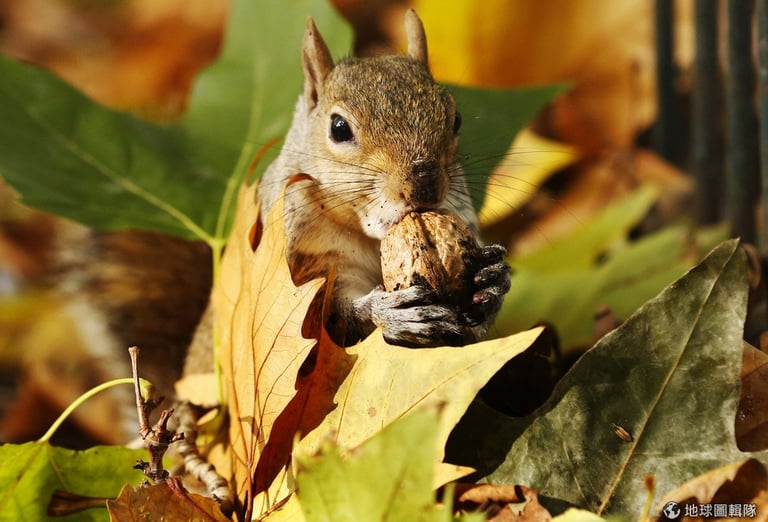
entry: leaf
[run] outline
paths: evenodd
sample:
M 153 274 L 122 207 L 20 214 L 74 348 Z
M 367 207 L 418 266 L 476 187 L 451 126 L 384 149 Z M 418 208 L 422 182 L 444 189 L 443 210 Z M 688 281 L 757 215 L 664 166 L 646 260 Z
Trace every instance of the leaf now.
M 574 89 L 554 103 L 554 114 L 550 116 L 556 132 L 570 143 L 581 143 L 580 149 L 596 153 L 612 145 L 630 145 L 641 130 L 646 129 L 654 117 L 653 53 L 648 43 L 652 37 L 653 21 L 651 4 L 594 0 L 586 3 L 557 0 L 549 2 L 509 2 L 505 0 L 482 2 L 415 0 L 413 6 L 421 16 L 430 39 L 430 62 L 436 78 L 466 85 L 508 87 L 568 81 L 573 83 Z
M 625 318 L 677 277 L 681 276 L 700 256 L 705 249 L 711 248 L 726 235 L 724 229 L 700 230 L 694 237 L 687 226 L 672 226 L 630 242 L 625 238 L 654 202 L 656 192 L 647 186 L 633 192 L 582 225 L 578 231 L 525 256 L 512 256 L 508 260 L 513 268 L 512 286 L 494 326 L 501 336 L 543 321 L 553 325 L 561 340 L 564 354 L 592 344 L 594 337 L 594 317 L 601 307 L 606 307 L 619 318 Z
M 256 185 L 241 190 L 237 216 L 230 242 L 222 261 L 222 275 L 213 292 L 213 302 L 220 339 L 219 358 L 226 386 L 230 416 L 230 441 L 234 455 L 235 491 L 245 503 L 271 483 L 280 468 L 286 464 L 291 445 L 269 462 L 262 458 L 277 419 L 296 394 L 296 381 L 299 370 L 316 341 L 302 337 L 302 325 L 310 304 L 323 281 L 315 280 L 298 287 L 293 286 L 285 255 L 286 241 L 282 226 L 281 202 L 271 209 L 269 222 L 259 231 L 258 206 L 254 205 Z M 259 479 L 254 475 L 257 464 L 269 470 L 260 472 Z M 290 442 L 296 432 L 291 432 L 287 437 Z
M 199 78 L 189 103 L 189 113 L 176 125 L 163 127 L 99 106 L 47 72 L 2 57 L 0 65 L 0 174 L 20 193 L 27 204 L 104 229 L 142 228 L 218 243 L 226 238 L 236 191 L 256 151 L 269 140 L 281 135 L 287 128 L 294 103 L 301 87 L 300 46 L 306 15 L 311 13 L 327 33 L 329 45 L 338 51 L 349 49 L 350 32 L 328 4 L 318 0 L 301 0 L 289 9 L 275 1 L 272 6 L 245 0 L 234 2 L 228 31 L 221 58 Z M 295 45 L 273 46 L 277 40 L 295 42 Z
M 63 490 L 80 495 L 92 497 L 115 497 L 125 483 L 138 484 L 144 478 L 143 474 L 132 467 L 138 459 L 146 457 L 146 451 L 109 446 L 96 447 L 83 451 L 74 451 L 39 442 L 32 442 L 19 445 L 7 444 L 0 446 L 0 460 L 3 464 L 0 468 L 0 520 L 50 520 L 45 510 L 55 490 Z M 108 520 L 106 510 L 90 509 L 77 514 L 62 518 L 56 517 L 51 520 Z
M 699 505 L 704 504 L 742 505 L 752 503 L 757 505 L 756 513 L 764 513 L 768 507 L 768 472 L 763 464 L 754 458 L 743 461 L 732 463 L 707 472 L 685 483 L 664 495 L 658 504 L 658 512 L 667 502 L 675 501 L 682 505 L 689 504 Z
M 565 85 L 552 85 L 514 89 L 480 89 L 448 84 L 447 88 L 455 97 L 457 106 L 463 116 L 459 142 L 459 157 L 468 181 L 470 191 L 476 209 L 480 209 L 486 196 L 486 186 L 490 175 L 496 165 L 505 158 L 505 153 L 513 139 L 547 102 L 565 89 Z
M 464 511 L 476 511 L 481 510 L 491 515 L 488 519 L 491 522 L 548 522 L 553 518 L 548 510 L 540 504 L 537 492 L 524 486 L 516 485 L 502 485 L 480 484 L 464 485 L 460 483 L 457 487 L 457 500 L 456 507 Z
M 340 522 L 364 520 L 398 521 L 445 520 L 445 514 L 438 513 L 432 486 L 432 465 L 438 453 L 438 408 L 419 408 L 385 428 L 347 455 L 337 447 L 326 441 L 317 454 L 311 456 L 303 451 L 296 453 L 298 499 L 307 522 Z
M 539 136 L 530 130 L 522 129 L 511 144 L 508 155 L 501 162 L 490 176 L 484 202 L 478 216 L 481 227 L 487 227 L 499 222 L 517 210 L 531 198 L 539 187 L 551 174 L 576 160 L 577 156 L 574 148 Z
M 642 477 L 654 474 L 658 490 L 665 490 L 716 465 L 742 458 L 735 444 L 733 420 L 738 397 L 737 379 L 741 362 L 742 334 L 746 303 L 746 270 L 743 253 L 735 240 L 726 241 L 711 252 L 699 265 L 639 309 L 623 325 L 605 337 L 584 355 L 558 384 L 549 400 L 535 413 L 522 419 L 495 418 L 477 410 L 464 419 L 463 430 L 482 421 L 494 434 L 495 440 L 475 441 L 480 446 L 487 444 L 497 451 L 507 444 L 505 461 L 485 479 L 496 482 L 527 484 L 544 494 L 602 514 L 639 514 L 647 496 Z M 630 433 L 630 443 L 615 434 L 613 424 Z
M 768 354 L 745 343 L 741 376 L 741 396 L 736 416 L 735 428 L 738 445 L 743 451 L 758 451 L 768 449 L 768 397 L 768 381 L 765 376 L 768 366 Z
M 441 416 L 439 439 L 444 442 L 477 393 L 504 364 L 528 348 L 541 332 L 541 327 L 507 337 L 478 343 L 461 348 L 447 347 L 417 350 L 389 345 L 384 340 L 380 330 L 375 331 L 362 342 L 345 350 L 354 359 L 354 365 L 334 396 L 335 409 L 328 414 L 320 425 L 299 443 L 304 451 L 310 452 L 317 449 L 324 439 L 330 438 L 344 450 L 354 447 L 415 407 L 445 403 Z
M 186 491 L 182 485 L 180 480 L 176 478 L 170 478 L 160 483 L 137 487 L 125 486 L 117 498 L 108 500 L 107 505 L 112 522 L 127 522 L 143 520 L 162 520 L 166 522 L 225 522 L 231 520 L 222 514 L 216 501 L 210 498 Z
M 231 240 L 223 258 L 221 282 L 214 289 L 213 301 L 220 333 L 222 370 L 227 388 L 230 417 L 230 437 L 234 458 L 236 491 L 246 506 L 271 486 L 269 494 L 259 497 L 255 512 L 266 513 L 290 493 L 285 472 L 297 432 L 307 435 L 300 443 L 301 450 L 313 454 L 329 436 L 342 450 L 353 448 L 417 406 L 444 404 L 438 440 L 443 442 L 478 391 L 503 364 L 526 349 L 538 337 L 540 329 L 459 349 L 452 347 L 418 350 L 386 345 L 379 330 L 357 345 L 343 350 L 332 342 L 324 329 L 310 331 L 320 342 L 302 336 L 310 305 L 323 281 L 318 279 L 297 287 L 293 284 L 286 261 L 281 199 L 270 211 L 266 224 L 258 225 L 258 209 L 254 203 L 254 187 L 242 190 Z M 442 471 L 455 478 L 455 467 Z M 318 313 L 313 307 L 310 319 Z M 310 364 L 304 366 L 311 352 Z

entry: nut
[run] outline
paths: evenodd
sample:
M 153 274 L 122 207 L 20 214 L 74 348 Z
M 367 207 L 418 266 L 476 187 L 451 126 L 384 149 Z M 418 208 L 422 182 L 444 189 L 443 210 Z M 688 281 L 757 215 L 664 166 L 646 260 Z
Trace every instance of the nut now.
M 472 274 L 469 268 L 471 257 L 479 247 L 474 235 L 467 225 L 454 213 L 442 210 L 430 210 L 421 212 L 411 212 L 389 230 L 381 242 L 381 257 L 383 281 L 386 290 L 390 291 L 407 288 L 415 284 L 425 284 L 430 286 L 441 296 L 456 302 L 466 302 L 466 298 L 472 294 Z

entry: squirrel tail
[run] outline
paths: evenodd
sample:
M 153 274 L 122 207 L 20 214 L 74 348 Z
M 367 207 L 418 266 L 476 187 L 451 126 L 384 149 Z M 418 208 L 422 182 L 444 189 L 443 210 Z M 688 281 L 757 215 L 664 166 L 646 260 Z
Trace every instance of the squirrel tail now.
M 68 233 L 59 252 L 58 287 L 62 292 L 89 353 L 93 354 L 97 364 L 111 366 L 116 377 L 130 376 L 127 348 L 135 345 L 141 348 L 140 369 L 142 376 L 150 380 L 162 395 L 172 396 L 174 383 L 181 374 L 188 347 L 209 299 L 211 284 L 211 251 L 205 243 L 187 241 L 159 233 L 144 231 L 101 232 L 78 227 Z

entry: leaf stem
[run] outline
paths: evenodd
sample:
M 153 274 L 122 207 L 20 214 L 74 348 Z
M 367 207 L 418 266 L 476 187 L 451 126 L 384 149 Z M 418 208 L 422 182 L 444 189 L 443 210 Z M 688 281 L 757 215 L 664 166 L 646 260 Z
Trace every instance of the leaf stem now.
M 224 406 L 225 400 L 223 382 L 223 377 L 218 357 L 220 340 L 219 331 L 216 320 L 212 320 L 212 342 L 213 346 L 212 355 L 214 372 L 216 379 L 218 394 L 218 403 Z M 208 243 L 212 250 L 212 273 L 213 287 L 215 288 L 219 280 L 221 269 L 221 260 L 225 243 L 222 241 Z
M 112 387 L 124 384 L 133 385 L 133 378 L 119 378 L 101 384 L 85 392 L 72 402 L 59 416 L 53 423 L 47 431 L 37 442 L 48 442 L 57 430 L 74 410 L 81 405 L 88 399 L 97 394 Z

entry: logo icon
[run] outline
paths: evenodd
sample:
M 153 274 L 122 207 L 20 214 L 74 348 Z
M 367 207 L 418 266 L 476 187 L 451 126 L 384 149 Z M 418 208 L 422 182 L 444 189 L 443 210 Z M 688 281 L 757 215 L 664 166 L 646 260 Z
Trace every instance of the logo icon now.
M 680 505 L 677 502 L 671 501 L 665 504 L 662 510 L 663 515 L 670 520 L 674 520 L 680 517 L 681 513 Z

